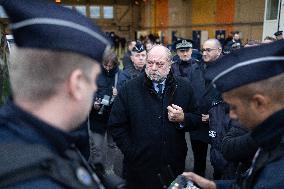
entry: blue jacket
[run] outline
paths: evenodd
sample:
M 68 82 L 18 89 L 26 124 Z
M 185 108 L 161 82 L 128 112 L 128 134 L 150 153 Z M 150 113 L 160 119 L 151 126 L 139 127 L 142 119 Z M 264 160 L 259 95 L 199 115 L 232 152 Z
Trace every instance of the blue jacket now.
M 29 144 L 38 144 L 43 146 L 50 150 L 53 153 L 58 156 L 67 159 L 65 154 L 66 150 L 71 149 L 73 144 L 75 144 L 78 139 L 79 138 L 73 137 L 69 134 L 55 128 L 51 126 L 27 112 L 23 110 L 12 102 L 10 100 L 6 105 L 2 106 L 0 110 L 0 143 L 2 144 L 6 143 Z M 47 176 L 43 176 L 18 182 L 10 187 L 7 188 L 20 189 L 61 189 L 65 187 Z M 77 159 L 70 159 L 70 163 L 78 161 Z M 36 156 L 38 154 L 29 154 L 32 156 Z M 76 158 L 80 159 L 78 154 Z
M 259 150 L 256 154 L 253 161 L 250 172 L 250 168 L 245 175 L 239 177 L 238 181 L 233 182 L 221 181 L 216 181 L 217 187 L 219 189 L 227 189 L 231 188 L 230 184 L 235 184 L 241 189 L 277 189 L 284 188 L 284 124 L 284 108 L 271 116 L 253 130 L 251 134 L 252 139 L 255 141 L 259 148 Z
M 128 67 L 128 68 L 122 71 L 118 78 L 118 90 L 120 90 L 125 83 L 130 80 L 135 78 L 144 73 L 144 69 L 140 70 L 136 69 L 135 68 L 133 65 L 132 67 Z

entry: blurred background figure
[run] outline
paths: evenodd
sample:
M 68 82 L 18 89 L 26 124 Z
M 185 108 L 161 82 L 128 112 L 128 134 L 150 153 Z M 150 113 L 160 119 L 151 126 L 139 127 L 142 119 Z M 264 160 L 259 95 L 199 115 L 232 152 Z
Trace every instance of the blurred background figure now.
M 283 31 L 278 31 L 274 33 L 274 35 L 276 38 L 276 40 L 282 40 L 283 38 Z
M 132 40 L 130 41 L 128 41 L 127 44 L 127 51 L 124 55 L 122 62 L 123 66 L 123 70 L 124 70 L 132 66 L 133 66 L 133 64 L 130 58 L 131 54 L 131 52 L 133 48 L 136 44 L 136 41 Z
M 112 106 L 114 100 L 117 94 L 117 84 L 119 75 L 121 72 L 119 69 L 119 64 L 117 56 L 114 51 L 110 51 L 106 56 L 101 67 L 101 73 L 97 79 L 96 84 L 97 82 L 98 89 L 94 97 L 94 101 L 93 106 L 89 115 L 89 125 L 90 147 L 90 155 L 89 162 L 92 164 L 105 163 L 106 172 L 110 174 L 114 174 L 113 168 L 114 156 L 108 156 L 109 152 L 116 147 L 113 141 L 111 136 L 108 131 L 107 124 Z M 105 135 L 107 135 L 107 149 L 105 154 L 103 149 L 105 140 Z M 107 156 L 105 161 L 104 156 Z
M 252 47 L 257 46 L 261 44 L 259 41 L 255 40 L 250 40 L 247 42 L 248 43 L 244 45 L 245 48 L 250 47 Z
M 271 43 L 275 41 L 276 41 L 276 39 L 272 37 L 268 36 L 266 36 L 263 41 L 262 43 L 264 44 Z

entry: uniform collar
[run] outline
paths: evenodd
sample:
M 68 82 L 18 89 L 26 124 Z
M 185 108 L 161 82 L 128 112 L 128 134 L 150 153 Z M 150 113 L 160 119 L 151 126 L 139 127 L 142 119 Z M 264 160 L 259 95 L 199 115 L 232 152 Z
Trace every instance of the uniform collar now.
M 2 110 L 6 111 L 6 115 L 5 117 L 12 121 L 16 122 L 18 124 L 11 124 L 12 129 L 20 135 L 26 140 L 31 143 L 39 143 L 45 145 L 58 152 L 58 153 L 62 153 L 68 148 L 75 143 L 76 138 L 71 136 L 69 133 L 63 131 L 56 128 L 41 120 L 36 117 L 15 104 L 12 100 L 9 100 Z
M 275 147 L 275 145 L 279 144 L 283 135 L 284 135 L 284 109 L 282 109 L 272 115 L 262 123 L 255 128 L 251 134 L 252 138 L 256 141 L 259 146 L 268 149 Z

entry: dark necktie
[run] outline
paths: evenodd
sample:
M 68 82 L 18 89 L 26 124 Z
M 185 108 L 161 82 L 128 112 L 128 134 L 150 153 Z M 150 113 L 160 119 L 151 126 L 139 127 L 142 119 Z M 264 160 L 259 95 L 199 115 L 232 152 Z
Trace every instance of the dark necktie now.
M 163 84 L 160 83 L 157 85 L 158 89 L 158 95 L 161 96 L 162 96 L 163 90 Z

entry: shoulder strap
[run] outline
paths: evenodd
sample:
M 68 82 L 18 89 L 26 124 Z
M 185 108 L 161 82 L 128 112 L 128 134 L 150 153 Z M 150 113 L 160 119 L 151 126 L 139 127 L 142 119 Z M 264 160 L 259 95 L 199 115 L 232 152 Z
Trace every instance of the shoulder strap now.
M 33 144 L 29 145 L 29 144 L 10 143 L 8 144 L 0 144 L 0 149 L 1 153 L 0 160 L 0 189 L 17 183 L 18 182 L 26 180 L 43 176 L 48 177 L 65 187 L 72 189 L 85 188 L 96 188 L 92 179 L 91 178 L 91 182 L 83 182 L 78 175 L 78 171 L 82 171 L 83 167 L 74 168 L 67 159 L 64 159 L 58 156 L 53 153 L 47 148 L 41 145 Z
M 118 71 L 115 75 L 115 77 L 114 88 L 117 88 L 118 76 Z

